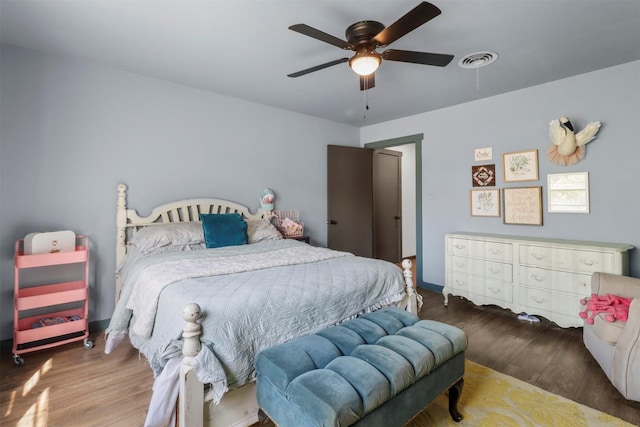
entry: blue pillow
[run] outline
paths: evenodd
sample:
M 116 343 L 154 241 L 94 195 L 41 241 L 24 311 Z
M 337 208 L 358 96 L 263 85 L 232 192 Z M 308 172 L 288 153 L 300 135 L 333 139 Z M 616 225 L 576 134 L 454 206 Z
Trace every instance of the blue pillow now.
M 233 213 L 231 214 L 201 214 L 200 217 L 203 227 L 206 248 L 214 248 L 228 246 L 242 245 L 247 244 L 247 224 L 239 213 Z

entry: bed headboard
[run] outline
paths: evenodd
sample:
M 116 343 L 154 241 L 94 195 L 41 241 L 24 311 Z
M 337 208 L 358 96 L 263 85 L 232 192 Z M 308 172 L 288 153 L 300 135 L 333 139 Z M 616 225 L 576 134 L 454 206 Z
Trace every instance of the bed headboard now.
M 200 214 L 206 214 L 215 213 L 219 214 L 228 213 L 238 213 L 247 219 L 260 219 L 265 217 L 269 214 L 260 208 L 254 214 L 245 206 L 227 200 L 208 198 L 187 199 L 161 205 L 153 209 L 150 215 L 143 217 L 139 216 L 136 210 L 127 208 L 126 197 L 127 185 L 119 184 L 117 188 L 118 192 L 117 203 L 117 225 L 116 248 L 116 267 L 120 266 L 127 252 L 128 243 L 134 234 L 143 227 L 169 223 L 184 222 L 199 222 Z M 116 303 L 119 298 L 122 285 L 120 275 L 116 273 Z

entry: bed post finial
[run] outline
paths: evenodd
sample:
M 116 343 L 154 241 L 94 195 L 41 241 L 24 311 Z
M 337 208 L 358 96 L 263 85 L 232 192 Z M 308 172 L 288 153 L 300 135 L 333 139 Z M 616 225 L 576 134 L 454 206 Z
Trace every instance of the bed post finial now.
M 185 322 L 182 335 L 183 339 L 183 364 L 190 365 L 191 360 L 198 354 L 201 348 L 200 338 L 201 332 L 201 325 L 197 322 L 201 317 L 201 307 L 195 303 L 190 303 L 183 310 L 182 315 Z
M 406 310 L 414 314 L 418 314 L 423 304 L 422 300 L 422 296 L 415 291 L 415 287 L 413 281 L 412 265 L 414 265 L 410 259 L 405 259 L 402 261 L 403 275 L 405 279 L 407 296 L 407 303 Z
M 126 184 L 121 183 L 117 186 L 118 194 L 118 201 L 117 203 L 119 211 L 121 209 L 126 209 L 126 192 L 127 188 Z
M 180 371 L 179 391 L 178 400 L 178 425 L 182 426 L 197 427 L 202 427 L 204 424 L 203 414 L 204 396 L 204 387 L 197 377 L 195 372 L 192 367 L 191 362 L 201 349 L 200 334 L 201 336 L 201 325 L 197 322 L 202 316 L 201 307 L 195 303 L 191 303 L 184 307 L 182 314 L 185 323 L 182 334 L 183 340 L 183 358 Z

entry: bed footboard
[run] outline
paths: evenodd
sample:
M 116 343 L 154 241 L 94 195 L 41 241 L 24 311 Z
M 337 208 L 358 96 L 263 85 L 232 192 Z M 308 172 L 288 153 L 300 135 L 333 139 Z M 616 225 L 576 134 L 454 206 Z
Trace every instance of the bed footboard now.
M 201 326 L 198 322 L 201 316 L 201 307 L 197 304 L 193 303 L 187 305 L 183 311 L 183 318 L 185 322 L 183 329 L 183 359 L 180 372 L 178 406 L 178 426 L 197 427 L 248 427 L 258 422 L 258 407 L 255 395 L 255 382 L 226 393 L 218 405 L 208 404 L 205 395 L 204 386 L 198 379 L 191 362 L 201 349 L 200 337 L 201 333 Z
M 228 426 L 243 427 L 250 426 L 258 422 L 258 408 L 255 396 L 255 382 L 225 394 L 219 405 L 212 405 L 211 412 L 205 404 L 204 385 L 199 381 L 193 368 L 191 362 L 201 349 L 200 337 L 201 333 L 201 326 L 198 322 L 201 316 L 201 309 L 198 304 L 192 303 L 186 306 L 183 311 L 183 318 L 185 322 L 182 335 L 183 339 L 183 360 L 180 372 L 180 386 L 178 401 L 178 425 L 191 427 L 218 426 Z M 422 296 L 417 293 L 413 284 L 412 261 L 405 258 L 402 263 L 403 273 L 406 286 L 406 295 L 400 304 L 401 308 L 417 315 L 422 307 Z

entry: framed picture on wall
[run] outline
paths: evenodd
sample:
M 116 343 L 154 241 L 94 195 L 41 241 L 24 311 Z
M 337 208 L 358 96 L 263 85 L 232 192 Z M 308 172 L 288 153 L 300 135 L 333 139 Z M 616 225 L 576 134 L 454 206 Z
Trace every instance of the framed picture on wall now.
M 504 153 L 503 156 L 503 174 L 504 182 L 538 181 L 538 156 L 537 149 L 534 150 Z
M 478 189 L 470 191 L 470 210 L 471 216 L 496 217 L 500 217 L 500 193 L 499 189 Z
M 589 213 L 589 197 L 588 172 L 574 172 L 570 173 L 547 174 L 548 213 Z
M 495 186 L 495 164 L 485 165 L 472 166 L 472 183 L 473 187 Z
M 504 224 L 537 225 L 542 225 L 542 186 L 533 187 L 503 188 L 503 195 L 504 215 L 503 220 Z
M 486 147 L 488 148 L 483 148 L 475 149 L 474 152 L 474 160 L 477 161 L 487 161 L 492 159 L 492 147 Z

